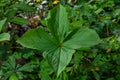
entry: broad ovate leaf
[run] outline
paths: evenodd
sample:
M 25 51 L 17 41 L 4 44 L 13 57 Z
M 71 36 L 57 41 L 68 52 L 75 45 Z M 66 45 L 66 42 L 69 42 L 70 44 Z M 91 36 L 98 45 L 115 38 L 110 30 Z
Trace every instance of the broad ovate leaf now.
M 44 31 L 40 28 L 35 28 L 37 29 L 33 29 L 29 30 L 19 39 L 16 41 L 25 47 L 39 50 L 44 51 L 48 50 L 57 46 L 55 46 L 56 42 L 55 44 L 56 41 L 55 41 Z
M 85 48 L 90 47 L 99 43 L 100 41 L 100 39 L 98 35 L 94 30 L 87 28 L 81 28 L 75 32 L 76 33 L 72 35 L 68 40 L 64 42 L 64 46 L 65 46 L 69 47 L 73 49 Z
M 0 34 L 0 41 L 10 40 L 8 39 L 10 39 L 10 35 L 7 33 L 4 33 Z
M 0 21 L 0 32 L 2 28 L 6 21 L 6 18 Z
M 49 13 L 47 21 L 47 25 L 52 34 L 57 40 L 62 42 L 66 32 L 67 32 L 69 27 L 69 23 L 67 17 L 67 13 L 65 7 L 61 6 L 63 5 L 60 5 L 56 6 L 56 7 L 49 11 Z
M 65 47 L 58 47 L 57 49 L 53 49 L 49 51 L 44 53 L 46 56 L 45 56 L 47 59 L 49 63 L 53 69 L 54 71 L 57 75 L 58 77 L 59 75 L 65 68 L 69 63 L 71 59 L 73 54 L 75 51 L 75 50 Z

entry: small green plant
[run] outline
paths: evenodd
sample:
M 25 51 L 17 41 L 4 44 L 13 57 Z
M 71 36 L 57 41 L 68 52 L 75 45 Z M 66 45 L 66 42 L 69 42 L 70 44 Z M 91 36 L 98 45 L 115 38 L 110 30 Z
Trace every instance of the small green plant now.
M 120 78 L 120 20 L 120 0 L 0 0 L 0 80 L 103 80 L 119 80 Z M 102 41 L 99 43 L 100 39 L 99 40 L 98 34 Z M 19 39 L 17 38 L 22 37 Z M 95 44 L 100 43 L 97 45 Z
M 57 6 L 51 10 L 50 10 L 48 15 L 47 22 L 48 33 L 41 28 L 40 27 L 33 29 L 29 30 L 19 39 L 16 41 L 25 47 L 39 50 L 43 52 L 43 56 L 45 57 L 55 73 L 58 77 L 61 72 L 62 72 L 69 63 L 71 60 L 72 56 L 76 49 L 85 48 L 86 48 L 90 47 L 99 43 L 100 41 L 99 37 L 95 31 L 86 27 L 82 27 L 71 31 L 69 28 L 70 27 L 69 22 L 67 18 L 67 13 L 65 7 L 61 6 L 63 5 L 59 5 Z
M 8 61 L 5 61 L 2 65 L 1 67 L 2 75 L 1 75 L 3 80 L 8 80 L 6 79 L 13 80 L 23 79 L 25 75 L 24 76 L 24 72 L 32 72 L 33 70 L 33 65 L 32 65 L 28 63 L 22 66 L 21 65 L 16 63 L 16 60 L 14 56 L 9 56 L 8 59 Z

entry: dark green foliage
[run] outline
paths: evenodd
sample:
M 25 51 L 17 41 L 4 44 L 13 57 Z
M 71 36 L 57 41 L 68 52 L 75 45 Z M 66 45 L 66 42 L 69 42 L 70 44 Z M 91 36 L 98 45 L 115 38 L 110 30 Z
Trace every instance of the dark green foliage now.
M 49 0 L 46 2 L 42 0 L 38 3 L 32 0 L 0 0 L 0 80 L 29 80 L 119 80 L 120 78 L 120 20 L 120 0 L 59 0 L 59 4 L 53 4 L 53 0 Z

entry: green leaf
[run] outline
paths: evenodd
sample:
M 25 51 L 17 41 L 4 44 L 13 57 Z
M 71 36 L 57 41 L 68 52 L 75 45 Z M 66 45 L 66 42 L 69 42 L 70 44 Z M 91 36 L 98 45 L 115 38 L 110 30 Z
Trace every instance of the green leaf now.
M 62 42 L 64 37 L 65 37 L 65 34 L 68 30 L 69 26 L 68 22 L 69 24 L 67 17 L 67 13 L 65 9 L 62 5 L 58 5 L 58 6 L 54 8 L 51 10 L 50 10 L 47 22 L 47 25 L 52 34 L 57 40 Z
M 9 78 L 9 80 L 18 80 L 18 78 L 16 74 L 14 72 Z
M 117 41 L 119 41 L 120 43 L 120 36 L 118 36 Z
M 52 80 L 49 75 L 45 72 L 40 72 L 39 75 L 40 79 L 43 80 Z
M 16 24 L 23 25 L 24 24 L 28 25 L 29 23 L 30 22 L 26 19 L 22 18 L 17 17 L 19 18 L 15 18 L 10 21 Z
M 5 19 L 0 21 L 0 31 L 1 33 L 2 28 L 6 21 L 6 17 Z
M 94 78 L 97 80 L 100 80 L 100 76 L 97 72 L 93 71 Z
M 101 54 L 100 54 L 96 56 L 92 63 L 94 66 L 97 62 L 98 64 L 98 60 L 99 62 L 102 56 Z
M 57 74 L 58 77 L 59 75 L 62 71 L 63 71 L 70 61 L 74 52 L 75 52 L 75 50 L 65 47 L 59 47 L 59 48 L 51 50 L 45 53 L 43 54 L 45 54 L 48 61 L 51 66 L 56 74 Z
M 77 29 L 81 27 L 82 27 L 83 24 L 87 22 L 84 20 L 77 20 L 79 21 L 74 21 L 69 25 L 73 26 L 70 28 L 74 29 L 78 28 Z
M 35 54 L 34 53 L 33 51 L 30 51 L 25 54 L 23 54 L 23 58 L 27 59 Z
M 30 64 L 28 63 L 24 65 L 17 70 L 19 71 L 32 72 L 33 70 L 33 66 Z
M 28 5 L 24 3 L 19 3 L 21 4 L 16 4 L 11 7 L 13 8 L 15 8 L 19 9 L 23 11 L 27 11 L 31 12 L 35 10 L 34 8 L 29 5 Z
M 40 63 L 40 68 L 41 68 L 40 72 L 44 72 L 48 74 L 48 75 L 52 73 L 53 73 L 53 71 L 50 66 L 47 60 L 45 59 L 43 59 Z
M 16 41 L 25 47 L 39 50 L 44 51 L 49 50 L 56 47 L 55 44 L 56 41 L 52 41 L 54 40 L 44 31 L 40 28 L 35 28 L 37 29 L 33 29 L 29 30 L 19 39 Z
M 77 31 L 75 31 L 77 32 L 71 35 L 70 33 L 71 37 L 68 37 L 70 38 L 66 41 L 65 41 L 63 45 L 73 49 L 77 49 L 81 48 L 90 47 L 99 43 L 100 41 L 99 37 L 95 31 L 91 29 L 85 28 L 81 28 Z
M 43 59 L 40 64 L 40 69 L 41 69 L 38 74 L 38 75 L 41 80 L 52 80 L 49 75 L 50 75 L 54 72 L 53 71 L 48 63 L 49 62 L 45 59 Z
M 43 26 L 47 26 L 47 22 L 44 18 L 43 20 L 40 20 L 40 22 Z
M 3 33 L 1 34 L 0 35 L 0 41 L 9 40 L 10 39 L 10 35 L 7 33 Z
M 8 19 L 13 18 L 16 14 L 17 13 L 17 9 L 13 9 L 15 8 L 11 9 L 8 9 L 5 14 L 6 14 L 6 15 Z
M 106 80 L 115 80 L 115 78 L 111 77 L 113 78 L 109 78 Z
M 12 71 L 7 71 L 7 72 L 3 74 L 3 80 L 7 80 L 13 73 Z
M 9 61 L 8 61 L 11 68 L 11 69 L 15 69 L 16 65 L 15 58 L 13 56 L 9 56 Z

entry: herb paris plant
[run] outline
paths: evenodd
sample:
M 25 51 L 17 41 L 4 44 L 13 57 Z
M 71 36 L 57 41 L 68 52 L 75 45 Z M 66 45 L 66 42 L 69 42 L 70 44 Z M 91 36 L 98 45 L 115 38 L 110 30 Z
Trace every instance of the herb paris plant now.
M 100 41 L 99 37 L 95 31 L 87 28 L 81 28 L 77 30 L 74 30 L 70 33 L 68 33 L 69 26 L 69 22 L 67 18 L 67 13 L 65 9 L 62 5 L 58 5 L 53 9 L 49 11 L 49 13 L 47 21 L 47 26 L 50 32 L 50 34 L 49 34 L 42 29 L 40 28 L 33 29 L 29 30 L 19 39 L 16 41 L 19 43 L 23 46 L 29 48 L 36 49 L 44 52 L 44 55 L 47 59 L 50 65 L 53 69 L 57 76 L 62 72 L 69 63 L 72 57 L 73 53 L 75 53 L 75 49 L 90 47 L 99 43 Z

